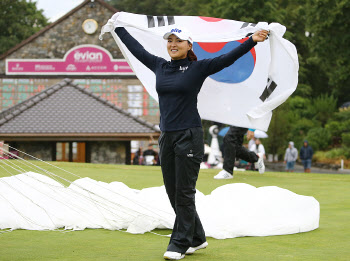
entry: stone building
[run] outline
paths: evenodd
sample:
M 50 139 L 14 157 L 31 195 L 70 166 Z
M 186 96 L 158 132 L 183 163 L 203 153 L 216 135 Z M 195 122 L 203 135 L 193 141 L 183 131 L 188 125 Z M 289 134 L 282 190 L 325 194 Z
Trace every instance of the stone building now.
M 69 78 L 57 84 L 52 86 L 20 103 L 0 113 L 0 140 L 4 140 L 10 146 L 42 160 L 101 163 L 130 164 L 131 159 L 130 144 L 130 139 L 144 139 L 153 140 L 159 138 L 159 131 L 155 126 L 140 118 L 134 116 L 110 102 L 74 83 Z M 20 153 L 21 158 L 32 159 L 24 154 Z
M 117 10 L 102 0 L 87 0 L 53 23 L 49 25 L 0 56 L 0 104 L 0 111 L 8 108 L 26 99 L 66 78 L 70 78 L 75 82 L 136 116 L 141 117 L 154 124 L 159 124 L 159 111 L 157 102 L 150 96 L 130 68 L 111 35 L 105 35 L 104 40 L 100 41 L 98 37 L 101 28 Z
M 0 140 L 7 141 L 30 154 L 42 150 L 41 156 L 45 160 L 55 160 L 89 162 L 130 163 L 130 140 L 141 140 L 151 141 L 159 136 L 159 131 L 153 127 L 159 123 L 159 110 L 157 102 L 150 96 L 130 68 L 111 35 L 106 35 L 102 42 L 98 38 L 101 28 L 106 22 L 117 10 L 102 0 L 85 0 L 84 2 L 53 23 L 49 25 L 0 56 L 0 122 Z M 17 124 L 24 124 L 18 119 L 33 111 L 35 106 L 23 111 L 22 104 L 30 104 L 41 97 L 47 95 L 47 90 L 52 90 L 51 86 L 58 86 L 67 84 L 72 88 L 80 88 L 79 92 L 85 95 L 76 97 L 92 97 L 109 106 L 114 106 L 114 116 L 110 116 L 109 121 L 113 121 L 112 117 L 118 118 L 120 113 L 127 116 L 130 121 L 135 121 L 149 128 L 141 135 L 137 134 L 140 126 L 129 125 L 121 134 L 115 125 L 113 130 L 118 134 L 105 136 L 97 134 L 90 135 L 87 129 L 71 130 L 71 136 L 64 136 L 65 130 L 54 133 L 45 124 L 43 130 L 37 129 L 35 133 L 30 131 L 25 135 L 27 130 L 12 126 L 7 118 L 15 118 Z M 73 114 L 79 113 L 76 109 L 71 107 L 69 112 Z M 44 117 L 36 112 L 36 118 Z M 47 102 L 51 99 L 43 99 L 42 103 Z M 22 130 L 22 136 L 15 130 Z M 46 136 L 43 131 L 52 136 Z

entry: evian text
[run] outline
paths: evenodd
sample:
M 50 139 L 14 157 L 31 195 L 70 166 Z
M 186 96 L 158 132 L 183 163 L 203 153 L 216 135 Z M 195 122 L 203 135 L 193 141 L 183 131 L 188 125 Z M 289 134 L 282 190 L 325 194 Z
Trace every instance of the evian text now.
M 102 52 L 91 52 L 87 51 L 83 52 L 76 51 L 74 55 L 75 62 L 102 62 L 103 58 L 103 56 Z

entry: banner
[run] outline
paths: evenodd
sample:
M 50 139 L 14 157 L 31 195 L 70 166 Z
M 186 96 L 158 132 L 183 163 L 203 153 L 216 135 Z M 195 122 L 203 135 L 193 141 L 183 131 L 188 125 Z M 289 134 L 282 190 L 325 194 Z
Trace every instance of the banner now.
M 194 41 L 193 48 L 199 60 L 218 56 L 231 50 L 247 39 L 248 36 L 258 30 L 264 29 L 270 31 L 269 37 L 266 41 L 258 43 L 252 50 L 237 60 L 234 64 L 215 74 L 208 77 L 204 83 L 198 98 L 198 107 L 200 115 L 204 119 L 242 127 L 253 128 L 267 131 L 272 115 L 272 110 L 281 104 L 295 91 L 298 81 L 298 58 L 296 49 L 294 45 L 282 37 L 285 32 L 285 27 L 276 23 L 268 24 L 263 22 L 257 24 L 216 18 L 189 16 L 148 16 L 121 12 L 114 15 L 102 29 L 101 36 L 106 32 L 111 32 L 115 40 L 137 76 L 154 99 L 159 100 L 155 88 L 155 75 L 132 55 L 114 32 L 115 27 L 120 26 L 125 27 L 132 36 L 149 52 L 165 59 L 170 60 L 166 47 L 167 41 L 163 39 L 163 35 L 171 28 L 177 27 L 184 27 L 191 32 L 191 36 Z
M 119 59 L 113 59 L 112 55 L 105 49 L 96 45 L 79 45 L 69 50 L 65 55 L 63 59 L 6 59 L 6 74 L 9 75 L 112 75 L 134 75 L 134 73 L 126 61 Z

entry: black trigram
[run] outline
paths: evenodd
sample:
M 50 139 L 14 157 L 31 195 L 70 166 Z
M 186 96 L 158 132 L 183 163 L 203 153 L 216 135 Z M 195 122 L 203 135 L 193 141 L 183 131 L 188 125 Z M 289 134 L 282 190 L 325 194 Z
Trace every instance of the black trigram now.
M 249 23 L 245 22 L 244 22 L 241 27 L 240 29 L 247 27 L 249 24 Z M 250 24 L 250 26 L 255 27 L 256 25 L 257 24 L 251 23 Z
M 267 85 L 264 90 L 261 96 L 260 97 L 260 98 L 263 102 L 270 96 L 277 86 L 277 85 L 272 79 L 268 78 Z
M 153 16 L 147 15 L 148 27 L 149 28 L 155 27 L 155 17 Z M 165 16 L 156 16 L 157 20 L 158 27 L 165 26 Z M 174 16 L 166 16 L 168 25 L 176 24 L 175 23 L 175 21 Z

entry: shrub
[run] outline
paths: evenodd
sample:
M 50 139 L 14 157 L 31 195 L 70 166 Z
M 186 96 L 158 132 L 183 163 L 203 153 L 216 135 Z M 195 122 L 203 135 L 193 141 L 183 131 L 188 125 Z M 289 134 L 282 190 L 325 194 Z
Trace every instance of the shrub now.
M 346 157 L 346 149 L 340 148 L 336 148 L 334 149 L 333 149 L 324 153 L 325 158 L 338 159 L 345 159 Z
M 329 131 L 329 130 L 319 127 L 315 127 L 317 128 L 313 128 L 308 132 L 307 137 L 307 139 L 309 143 L 314 150 L 314 151 L 319 150 L 324 150 L 328 148 L 331 143 L 331 135 Z
M 315 117 L 317 120 L 321 122 L 321 123 L 323 127 L 326 123 L 332 116 L 336 110 L 337 99 L 332 95 L 328 96 L 326 93 L 325 95 L 321 95 L 313 100 L 312 105 L 309 109 Z
M 343 146 L 345 146 L 349 148 L 350 148 L 350 133 L 342 133 L 342 142 Z

